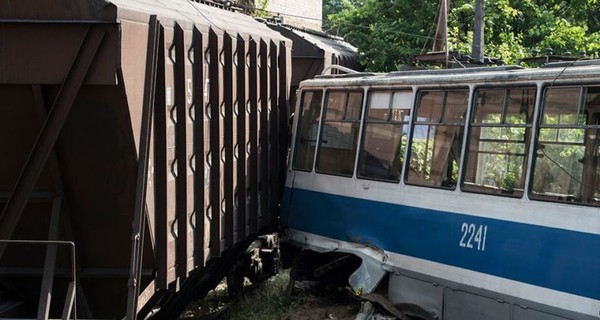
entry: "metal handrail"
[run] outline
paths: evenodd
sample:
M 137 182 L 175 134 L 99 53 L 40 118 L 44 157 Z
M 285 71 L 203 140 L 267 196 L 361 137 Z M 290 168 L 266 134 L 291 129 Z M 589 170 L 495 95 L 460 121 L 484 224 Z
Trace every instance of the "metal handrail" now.
M 65 245 L 71 247 L 71 267 L 72 271 L 71 274 L 72 280 L 69 284 L 67 295 L 63 309 L 62 320 L 66 320 L 70 318 L 72 312 L 73 318 L 75 320 L 77 319 L 76 305 L 76 276 L 77 278 L 76 269 L 76 258 L 75 243 L 71 241 L 42 240 L 0 240 L 0 243 L 9 244 L 22 244 L 45 245 Z
M 354 74 L 359 73 L 358 71 L 339 65 L 331 65 L 327 67 L 322 71 L 321 75 L 325 75 L 328 71 L 333 69 L 345 72 L 350 74 Z

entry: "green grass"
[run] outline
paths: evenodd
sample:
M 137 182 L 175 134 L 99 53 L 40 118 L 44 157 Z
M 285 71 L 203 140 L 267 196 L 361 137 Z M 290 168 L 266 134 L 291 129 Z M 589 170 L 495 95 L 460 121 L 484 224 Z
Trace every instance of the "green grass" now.
M 184 319 L 225 319 L 248 320 L 279 320 L 285 318 L 286 315 L 297 309 L 304 303 L 307 296 L 304 292 L 299 292 L 295 291 L 293 295 L 289 296 L 285 293 L 289 280 L 289 272 L 285 271 L 247 289 L 241 297 L 235 301 L 227 296 L 226 286 L 221 285 L 214 290 L 204 299 L 191 304 L 181 317 Z
M 281 319 L 287 314 L 302 305 L 305 295 L 301 294 L 294 294 L 290 296 L 286 295 L 286 290 L 289 280 L 289 272 L 283 272 L 276 276 L 272 277 L 257 285 L 257 287 L 247 292 L 230 308 L 226 312 L 223 316 L 223 319 L 256 320 L 277 320 Z

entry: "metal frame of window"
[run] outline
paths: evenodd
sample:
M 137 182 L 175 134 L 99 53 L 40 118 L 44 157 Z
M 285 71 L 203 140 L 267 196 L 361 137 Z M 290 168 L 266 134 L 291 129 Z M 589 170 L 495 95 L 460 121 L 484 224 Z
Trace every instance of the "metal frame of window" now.
M 356 155 L 358 152 L 358 141 L 360 137 L 357 136 L 356 141 L 354 141 L 355 151 L 351 161 L 353 161 L 352 169 L 349 174 L 336 173 L 324 171 L 319 169 L 319 165 L 322 155 L 323 129 L 326 123 L 345 123 L 358 124 L 357 135 L 360 135 L 361 125 L 363 116 L 364 98 L 364 90 L 361 88 L 327 88 L 324 92 L 321 109 L 321 120 L 319 126 L 317 143 L 316 148 L 316 156 L 313 163 L 313 167 L 316 173 L 323 174 L 346 177 L 352 177 L 356 166 Z M 327 120 L 327 112 L 329 108 L 328 98 L 331 93 L 340 93 L 338 92 L 345 93 L 344 107 L 342 119 L 340 120 Z M 354 120 L 347 120 L 348 103 L 349 97 L 352 93 L 359 93 L 361 96 L 358 118 Z
M 406 132 L 407 140 L 405 145 L 403 146 L 404 150 L 404 154 L 406 154 L 409 143 L 410 123 L 414 109 L 414 93 L 412 88 L 401 88 L 387 89 L 380 88 L 369 90 L 367 96 L 367 102 L 362 123 L 363 133 L 360 139 L 360 143 L 358 151 L 359 155 L 359 164 L 356 169 L 356 176 L 360 179 L 386 182 L 399 183 L 402 179 L 402 175 L 404 171 L 404 157 L 402 160 L 398 179 L 386 179 L 368 176 L 360 174 L 360 155 L 365 146 L 366 130 L 368 124 L 389 124 L 402 126 L 407 126 L 408 130 Z M 371 99 L 373 93 L 390 93 L 387 110 L 388 110 L 387 120 L 372 119 L 372 120 L 368 118 L 369 111 L 371 110 Z M 398 93 L 409 93 L 411 96 L 411 105 L 407 108 L 401 108 L 397 110 L 409 110 L 409 119 L 400 121 L 391 119 L 394 101 L 394 96 Z
M 528 173 L 528 163 L 529 149 L 531 138 L 531 134 L 534 122 L 533 115 L 535 113 L 537 89 L 535 85 L 520 85 L 518 86 L 488 86 L 475 88 L 473 92 L 473 97 L 470 109 L 471 117 L 468 126 L 468 136 L 465 147 L 465 158 L 462 160 L 464 169 L 460 178 L 460 185 L 461 191 L 473 193 L 520 198 L 525 194 L 526 184 L 526 177 Z M 524 157 L 523 168 L 521 174 L 522 188 L 522 192 L 516 196 L 509 193 L 502 193 L 487 192 L 482 188 L 486 188 L 475 183 L 471 186 L 465 186 L 467 174 L 469 167 L 469 157 L 470 153 L 483 154 L 513 156 L 520 156 Z M 493 151 L 483 151 L 479 150 L 475 151 L 470 150 L 470 143 L 473 138 L 473 128 L 525 128 L 525 131 L 523 140 L 481 138 L 477 141 L 482 142 L 524 144 L 524 153 L 517 153 Z M 504 90 L 504 94 L 501 111 L 500 122 L 496 123 L 482 122 L 476 122 L 475 115 L 477 111 L 477 93 L 484 90 Z M 505 123 L 509 112 L 509 99 L 511 90 L 533 90 L 533 104 L 530 111 L 527 115 L 526 123 Z M 481 190 L 475 190 L 475 188 L 481 188 Z
M 584 154 L 589 146 L 585 136 L 587 130 L 600 130 L 600 124 L 596 125 L 580 124 L 581 115 L 585 113 L 584 109 L 585 105 L 584 97 L 586 97 L 590 88 L 600 89 L 600 85 L 592 83 L 582 83 L 576 84 L 556 85 L 552 84 L 544 86 L 543 91 L 542 98 L 539 104 L 540 112 L 537 120 L 538 126 L 535 136 L 534 142 L 537 150 L 541 144 L 547 145 L 570 146 L 580 146 L 584 148 Z M 547 99 L 548 91 L 552 89 L 563 89 L 566 88 L 580 88 L 579 99 L 577 105 L 577 112 L 574 124 L 543 124 L 547 103 Z M 534 152 L 530 173 L 530 182 L 527 188 L 528 195 L 531 200 L 548 202 L 572 204 L 577 205 L 599 207 L 600 203 L 587 203 L 582 201 L 574 202 L 572 196 L 567 194 L 558 195 L 550 195 L 534 192 L 534 182 L 536 170 L 537 160 L 536 154 Z M 567 141 L 563 142 L 557 140 L 561 129 L 567 129 L 584 130 L 583 143 Z M 540 136 L 543 129 L 556 129 L 556 140 L 541 140 Z M 586 171 L 585 164 L 582 168 L 582 174 L 581 181 L 572 177 L 570 173 L 565 173 L 568 175 L 582 186 L 589 187 L 584 183 Z M 586 114 L 586 123 L 588 120 L 589 115 Z
M 292 162 L 292 169 L 296 171 L 310 172 L 314 169 L 315 165 L 315 159 L 314 155 L 311 162 L 310 169 L 302 168 L 297 168 L 297 156 L 300 139 L 302 138 L 301 129 L 302 131 L 302 118 L 304 114 L 304 107 L 305 97 L 307 93 L 321 93 L 319 119 L 318 127 L 320 132 L 322 114 L 323 116 L 323 107 L 325 94 L 323 89 L 311 89 L 309 90 L 305 90 L 301 92 L 299 104 L 299 113 L 297 117 L 295 131 L 296 135 L 294 140 L 294 146 Z M 316 156 L 317 149 L 317 145 L 319 132 L 317 132 L 317 139 L 314 141 L 315 143 L 314 151 Z
M 455 190 L 460 181 L 460 171 L 462 151 L 464 147 L 462 145 L 466 127 L 467 113 L 469 112 L 470 90 L 468 87 L 461 86 L 459 87 L 437 88 L 428 88 L 426 87 L 418 88 L 416 92 L 416 99 L 412 111 L 411 119 L 412 119 L 409 131 L 409 140 L 407 143 L 407 156 L 404 164 L 402 181 L 407 185 L 419 186 L 447 190 L 451 191 Z M 431 127 L 445 126 L 448 127 L 463 127 L 463 134 L 458 140 L 461 145 L 458 155 L 457 163 L 458 167 L 458 176 L 454 186 L 450 187 L 438 186 L 417 183 L 409 181 L 410 166 L 413 154 L 412 149 L 415 138 L 415 128 L 418 126 L 428 126 L 427 145 L 433 139 L 429 136 Z M 418 116 L 418 110 L 421 105 L 424 92 L 440 92 L 444 93 L 438 121 L 419 121 Z M 445 122 L 445 117 L 448 95 L 451 92 L 464 92 L 467 96 L 467 98 L 464 110 L 465 114 L 461 122 Z M 432 159 L 426 159 L 429 163 L 435 156 L 432 152 Z M 428 146 L 425 147 L 427 151 Z

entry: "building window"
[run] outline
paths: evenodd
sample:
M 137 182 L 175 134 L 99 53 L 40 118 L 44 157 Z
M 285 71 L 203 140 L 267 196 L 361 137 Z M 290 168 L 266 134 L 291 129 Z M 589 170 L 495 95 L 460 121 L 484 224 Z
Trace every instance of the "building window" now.
M 347 176 L 352 176 L 357 148 L 357 142 L 360 125 L 363 91 L 330 91 L 326 94 L 325 115 L 322 125 L 316 169 L 317 172 L 324 173 Z
M 458 179 L 458 170 L 464 130 L 464 125 L 469 93 L 467 89 L 462 90 L 427 90 L 419 92 L 411 142 L 408 167 L 405 180 L 407 184 L 435 187 L 450 189 L 455 189 Z
M 400 178 L 407 140 L 410 111 L 412 104 L 412 91 L 372 91 L 369 95 L 367 115 L 365 120 L 362 146 L 359 157 L 358 177 L 379 180 L 399 182 Z
M 462 190 L 519 197 L 523 196 L 530 138 L 536 93 L 536 88 L 501 88 L 479 89 L 474 92 L 474 107 L 468 144 L 467 148 L 465 172 Z

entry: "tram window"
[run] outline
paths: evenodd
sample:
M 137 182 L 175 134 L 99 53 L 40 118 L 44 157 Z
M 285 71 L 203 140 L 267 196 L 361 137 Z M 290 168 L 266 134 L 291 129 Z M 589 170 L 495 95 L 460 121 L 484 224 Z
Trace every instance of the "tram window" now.
M 462 186 L 463 191 L 470 191 L 519 197 L 523 195 L 529 146 L 529 140 L 536 94 L 536 88 L 523 88 L 477 89 L 474 94 L 474 106 L 466 160 L 464 179 Z
M 410 154 L 405 181 L 409 184 L 455 189 L 458 179 L 458 166 L 460 162 L 460 156 L 464 131 L 464 121 L 466 113 L 469 94 L 468 90 L 431 90 L 419 92 L 412 138 L 409 149 Z
M 344 112 L 347 94 L 344 92 L 330 92 L 327 96 L 327 108 L 325 116 L 326 120 L 342 120 L 344 116 Z
M 554 201 L 578 203 L 600 206 L 600 168 L 599 164 L 600 126 L 600 87 L 552 87 L 546 89 L 541 122 L 539 131 L 535 157 L 531 191 L 531 198 Z
M 358 177 L 399 182 L 407 139 L 410 110 L 412 103 L 412 91 L 372 91 L 369 95 L 367 115 L 364 126 L 363 140 L 359 158 Z
M 318 172 L 338 175 L 351 176 L 354 168 L 354 163 L 357 147 L 357 142 L 359 130 L 362 104 L 362 91 L 339 91 L 329 91 L 326 96 L 325 114 L 322 126 L 317 159 L 316 170 Z
M 545 97 L 542 124 L 549 125 L 573 125 L 577 124 L 576 117 L 577 119 L 579 108 L 581 95 L 583 87 L 568 87 L 566 88 L 557 88 L 547 89 Z
M 311 171 L 313 166 L 317 136 L 321 113 L 322 93 L 321 91 L 306 91 L 302 93 L 300 113 L 298 120 L 295 153 L 293 164 L 294 170 Z

